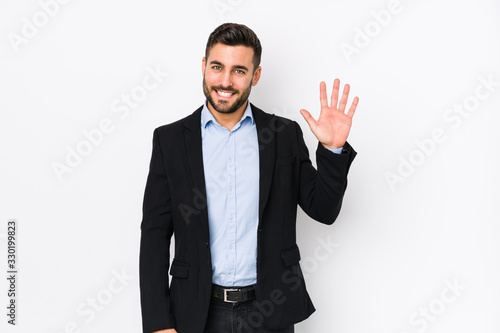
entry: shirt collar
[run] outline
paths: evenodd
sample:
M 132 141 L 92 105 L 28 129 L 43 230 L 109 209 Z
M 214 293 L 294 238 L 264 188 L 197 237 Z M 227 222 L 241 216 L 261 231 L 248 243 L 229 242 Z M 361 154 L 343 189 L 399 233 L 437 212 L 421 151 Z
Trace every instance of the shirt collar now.
M 210 111 L 207 106 L 208 101 L 206 101 L 203 106 L 203 108 L 201 114 L 201 126 L 203 130 L 207 127 L 210 122 L 214 124 L 220 125 L 216 120 Z M 246 118 L 250 118 L 251 123 L 252 125 L 255 123 L 251 109 L 250 103 L 248 100 L 247 106 L 243 115 L 241 119 L 238 123 L 238 124 L 243 122 Z

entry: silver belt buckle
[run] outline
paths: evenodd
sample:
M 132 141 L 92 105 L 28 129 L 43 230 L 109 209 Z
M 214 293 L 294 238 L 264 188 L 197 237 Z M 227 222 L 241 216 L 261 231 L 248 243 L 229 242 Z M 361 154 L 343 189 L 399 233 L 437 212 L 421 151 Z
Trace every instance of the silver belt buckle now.
M 237 301 L 232 301 L 227 299 L 227 292 L 234 291 L 238 291 L 238 289 L 231 288 L 229 289 L 223 289 L 224 291 L 224 302 L 235 303 L 239 302 Z

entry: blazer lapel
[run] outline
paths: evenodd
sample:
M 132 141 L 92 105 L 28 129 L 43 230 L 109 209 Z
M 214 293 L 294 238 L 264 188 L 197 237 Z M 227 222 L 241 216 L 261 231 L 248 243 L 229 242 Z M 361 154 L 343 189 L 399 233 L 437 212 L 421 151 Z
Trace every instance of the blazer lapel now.
M 273 176 L 275 159 L 276 144 L 274 127 L 272 127 L 274 116 L 266 113 L 251 104 L 252 112 L 256 123 L 259 149 L 259 167 L 260 171 L 259 186 L 259 226 L 261 222 L 263 211 L 267 203 L 268 197 Z
M 209 232 L 207 206 L 207 201 L 205 183 L 203 163 L 202 141 L 201 134 L 201 114 L 202 106 L 184 121 L 184 134 L 185 150 L 187 157 L 192 184 L 193 198 L 195 198 L 193 203 L 196 209 L 200 209 L 201 213 L 203 226 L 208 235 Z

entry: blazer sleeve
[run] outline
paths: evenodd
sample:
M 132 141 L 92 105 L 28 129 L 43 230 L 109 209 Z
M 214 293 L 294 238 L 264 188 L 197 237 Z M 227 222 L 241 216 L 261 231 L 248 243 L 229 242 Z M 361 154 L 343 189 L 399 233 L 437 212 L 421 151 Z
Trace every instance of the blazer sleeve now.
M 347 177 L 350 165 L 357 154 L 347 141 L 340 155 L 327 150 L 319 141 L 316 152 L 317 170 L 312 166 L 300 126 L 296 123 L 297 129 L 297 136 L 299 151 L 300 174 L 299 205 L 309 217 L 326 224 L 332 224 L 336 219 L 340 211 L 345 190 L 347 186 Z
M 155 129 L 153 137 L 153 146 L 149 172 L 144 195 L 143 208 L 143 217 L 141 225 L 141 234 L 139 264 L 142 319 L 144 333 L 148 333 L 167 328 L 175 328 L 175 324 L 170 307 L 168 277 L 170 240 L 173 233 L 173 228 L 171 200 L 158 129 Z

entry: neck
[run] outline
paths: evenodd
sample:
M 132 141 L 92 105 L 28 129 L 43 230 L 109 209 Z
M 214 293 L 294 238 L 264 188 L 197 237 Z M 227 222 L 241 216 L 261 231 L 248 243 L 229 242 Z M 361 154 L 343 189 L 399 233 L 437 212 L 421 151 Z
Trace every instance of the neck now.
M 209 102 L 207 102 L 207 106 L 209 110 L 219 124 L 224 127 L 230 130 L 240 121 L 246 109 L 248 103 L 248 99 L 242 106 L 232 113 L 222 113 L 215 110 Z

